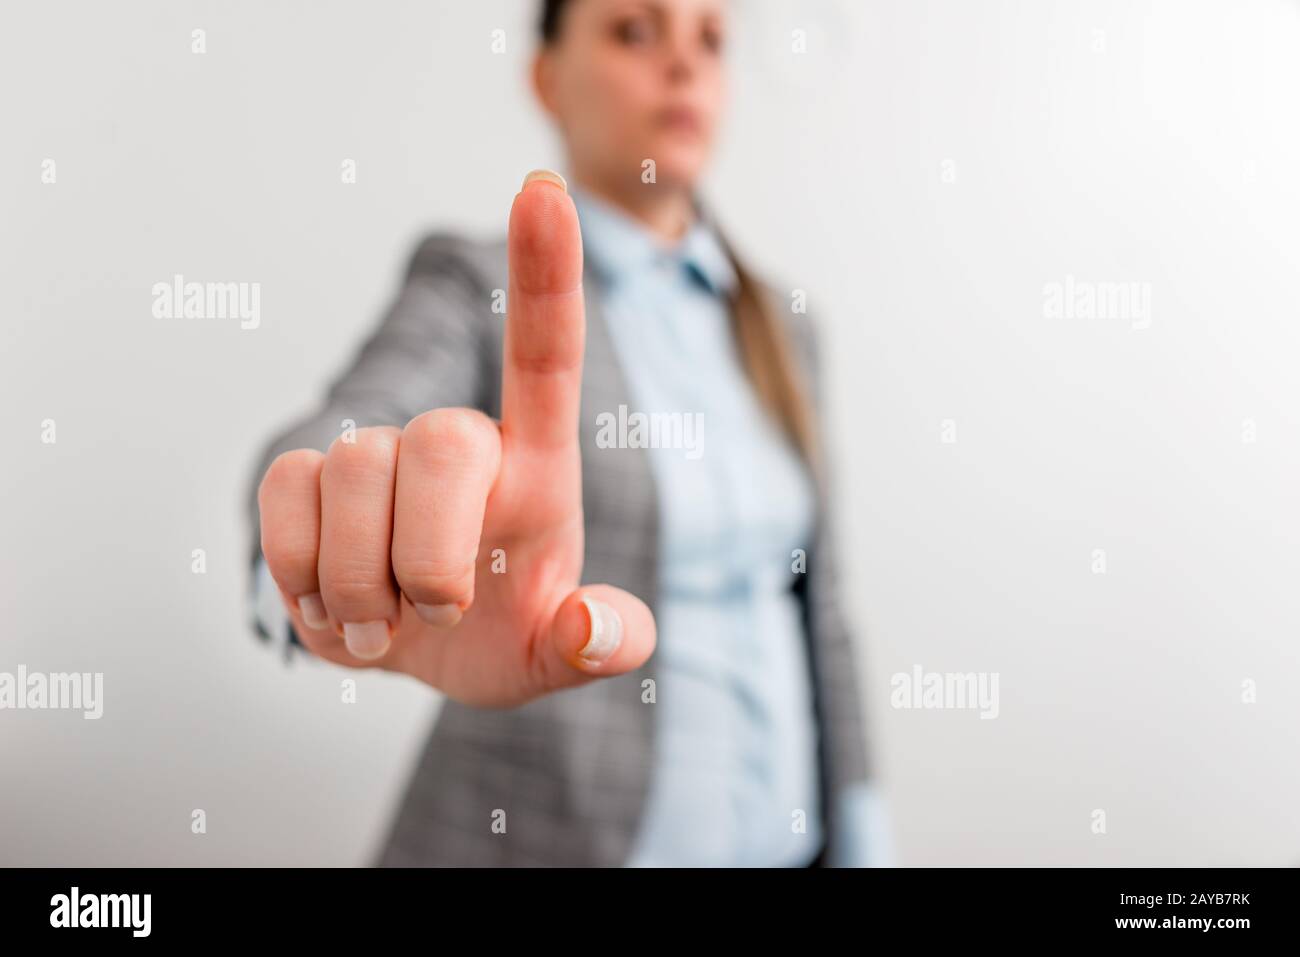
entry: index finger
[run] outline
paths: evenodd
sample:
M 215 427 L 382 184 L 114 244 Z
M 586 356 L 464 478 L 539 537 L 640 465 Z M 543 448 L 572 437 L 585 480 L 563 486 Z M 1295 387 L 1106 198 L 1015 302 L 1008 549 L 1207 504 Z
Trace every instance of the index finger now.
M 541 449 L 562 447 L 577 440 L 585 327 L 582 281 L 583 268 L 582 245 L 577 212 L 561 177 L 547 170 L 529 172 L 512 206 L 508 234 L 509 278 L 502 383 L 502 436 Z

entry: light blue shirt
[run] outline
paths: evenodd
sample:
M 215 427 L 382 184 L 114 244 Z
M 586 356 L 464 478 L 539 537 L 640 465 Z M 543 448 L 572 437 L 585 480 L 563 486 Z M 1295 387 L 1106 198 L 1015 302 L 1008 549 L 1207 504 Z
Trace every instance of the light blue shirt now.
M 804 630 L 793 586 L 795 552 L 807 547 L 814 519 L 815 490 L 804 463 L 760 404 L 738 356 L 727 303 L 737 278 L 714 232 L 701 220 L 671 249 L 628 215 L 580 190 L 572 190 L 581 223 L 586 263 L 603 281 L 602 310 L 628 383 L 633 413 L 691 416 L 700 424 L 698 448 L 664 447 L 648 449 L 658 494 L 660 525 L 655 763 L 647 805 L 629 863 L 633 866 L 803 866 L 816 856 L 823 840 L 817 762 L 818 733 Z

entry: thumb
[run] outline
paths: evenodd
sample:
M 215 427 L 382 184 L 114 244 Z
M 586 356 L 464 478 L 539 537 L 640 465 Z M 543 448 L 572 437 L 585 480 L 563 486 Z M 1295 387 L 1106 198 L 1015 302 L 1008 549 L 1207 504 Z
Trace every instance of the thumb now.
M 575 590 L 562 602 L 553 619 L 549 633 L 543 639 L 545 647 L 540 650 L 542 680 L 546 686 L 543 691 L 553 691 L 585 684 L 596 678 L 617 676 L 637 669 L 647 661 L 656 647 L 656 626 L 652 613 L 643 601 L 627 592 L 608 585 L 589 585 Z

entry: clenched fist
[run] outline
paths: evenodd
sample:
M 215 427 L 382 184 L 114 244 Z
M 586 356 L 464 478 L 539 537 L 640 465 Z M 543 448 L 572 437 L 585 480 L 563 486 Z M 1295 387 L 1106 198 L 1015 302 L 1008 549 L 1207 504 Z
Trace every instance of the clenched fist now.
M 531 173 L 513 202 L 509 224 L 509 286 L 500 423 L 471 408 L 439 408 L 416 417 L 403 428 L 361 428 L 352 442 L 336 440 L 325 454 L 311 448 L 287 452 L 272 462 L 259 488 L 262 552 L 304 645 L 322 658 L 350 666 L 375 666 L 410 674 L 466 704 L 511 707 L 548 692 L 637 669 L 655 649 L 655 623 L 643 601 L 604 584 L 577 588 L 583 563 L 583 521 L 578 420 L 585 328 L 582 282 L 582 246 L 576 211 L 558 176 Z

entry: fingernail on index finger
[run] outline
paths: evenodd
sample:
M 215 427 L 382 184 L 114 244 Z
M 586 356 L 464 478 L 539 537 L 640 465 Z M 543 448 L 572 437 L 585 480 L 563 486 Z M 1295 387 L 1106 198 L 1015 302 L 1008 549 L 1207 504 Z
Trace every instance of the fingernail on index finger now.
M 562 189 L 567 193 L 567 184 L 564 178 L 557 172 L 547 169 L 540 168 L 530 171 L 525 177 L 521 189 L 527 188 L 530 183 L 537 181 L 550 183 Z

